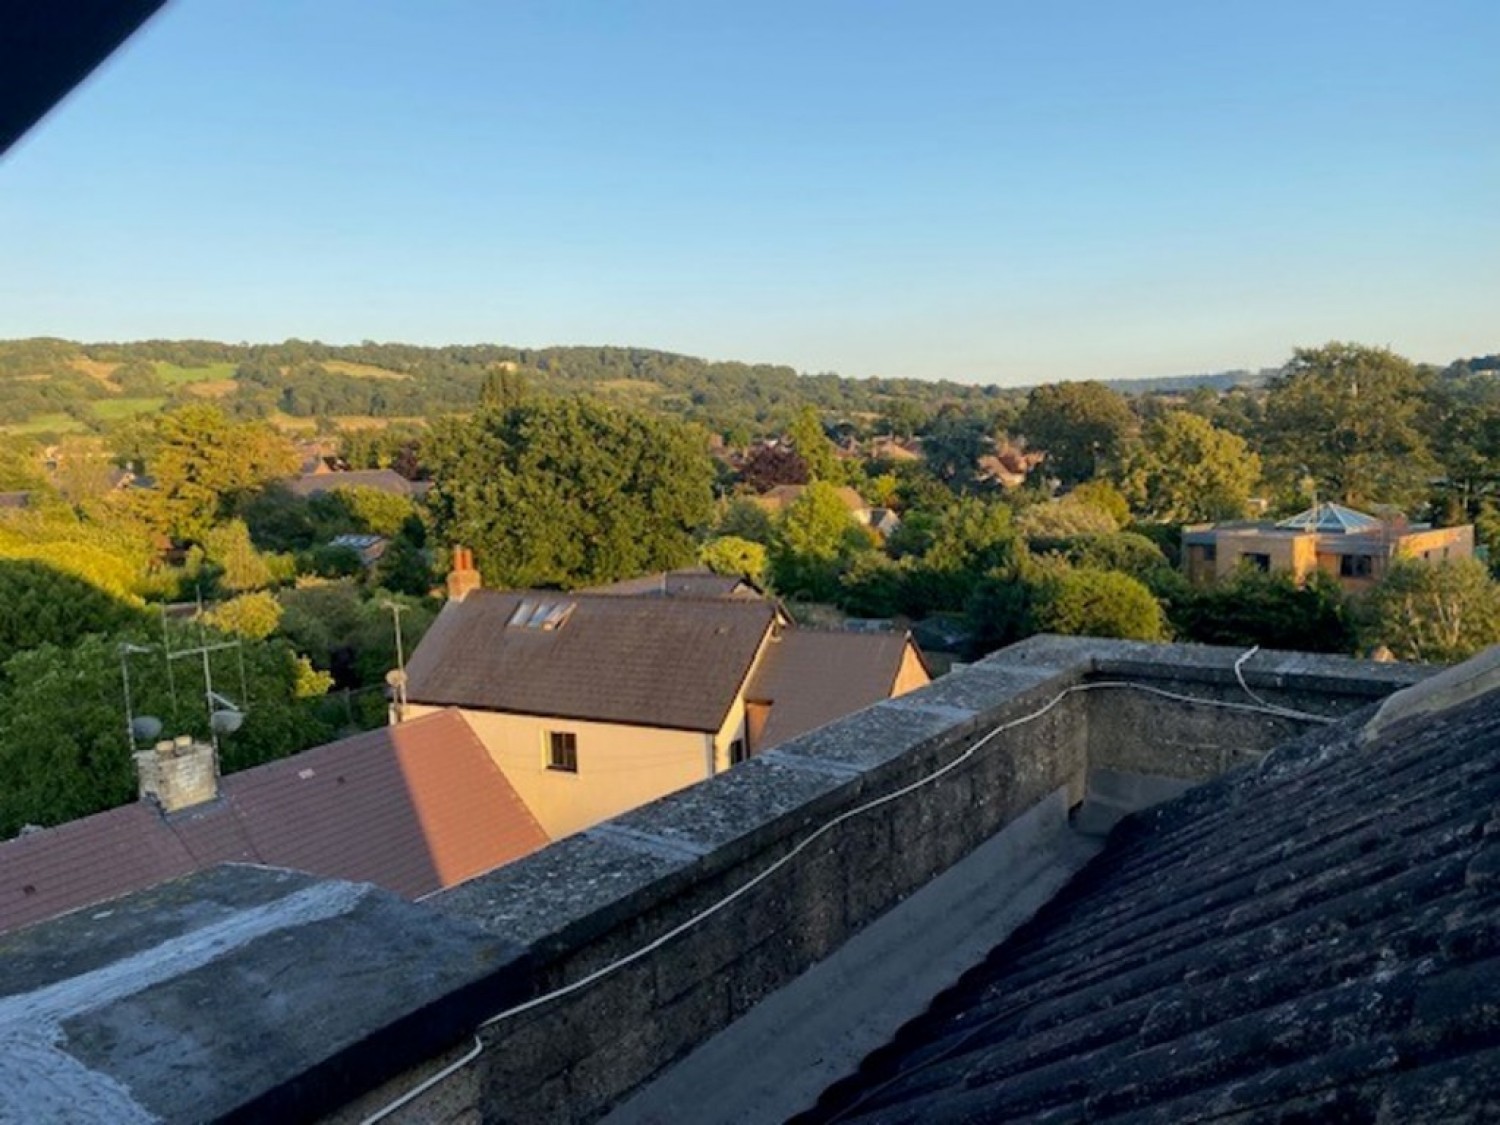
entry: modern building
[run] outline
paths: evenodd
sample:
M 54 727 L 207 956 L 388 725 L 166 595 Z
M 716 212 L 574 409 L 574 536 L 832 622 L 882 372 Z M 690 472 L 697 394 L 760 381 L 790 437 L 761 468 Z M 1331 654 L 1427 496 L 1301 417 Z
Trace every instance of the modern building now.
M 1221 579 L 1243 566 L 1291 574 L 1300 583 L 1317 571 L 1331 575 L 1347 590 L 1360 591 L 1381 580 L 1395 558 L 1413 558 L 1431 562 L 1474 555 L 1473 525 L 1437 528 L 1400 519 L 1383 519 L 1326 501 L 1285 520 L 1189 525 L 1183 532 L 1183 565 L 1190 580 L 1201 584 Z
M 795 627 L 775 602 L 747 594 L 745 584 L 716 576 L 659 576 L 604 593 L 482 590 L 468 551 L 459 547 L 449 583 L 452 595 L 408 661 L 407 716 L 450 707 L 459 709 L 550 836 L 559 838 L 728 769 L 799 734 L 927 683 L 931 677 L 910 635 L 825 632 Z

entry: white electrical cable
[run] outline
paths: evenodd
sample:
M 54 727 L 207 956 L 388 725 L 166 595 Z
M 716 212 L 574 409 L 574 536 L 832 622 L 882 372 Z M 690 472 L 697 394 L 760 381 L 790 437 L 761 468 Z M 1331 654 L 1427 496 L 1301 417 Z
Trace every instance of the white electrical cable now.
M 1256 645 L 1235 662 L 1236 678 L 1257 703 L 1247 704 L 1196 697 L 1126 681 L 1100 681 L 1069 686 L 1034 711 L 996 726 L 947 764 L 898 789 L 843 812 L 813 831 L 786 853 L 742 885 L 638 949 L 562 987 L 495 1014 L 477 1025 L 474 1049 L 460 1059 L 430 1076 L 412 1090 L 363 1119 L 360 1125 L 375 1125 L 478 1057 L 484 1049 L 477 1032 L 573 994 L 647 956 L 713 916 L 769 878 L 814 843 L 840 825 L 935 782 L 968 761 L 995 737 L 1041 718 L 1074 693 L 1103 689 L 1132 690 L 1176 701 L 1246 712 L 1263 713 L 1321 723 L 1333 723 L 1330 717 L 1295 711 L 1265 702 L 1251 692 L 1240 673 L 1240 664 L 1258 649 Z
M 1233 672 L 1242 690 L 1269 712 L 1283 717 L 1328 723 L 1335 721 L 1330 718 L 1273 704 L 1263 698 L 1250 688 L 1243 674 L 1243 665 L 1260 649 L 1260 645 L 1254 645 L 1243 653 L 1234 661 Z

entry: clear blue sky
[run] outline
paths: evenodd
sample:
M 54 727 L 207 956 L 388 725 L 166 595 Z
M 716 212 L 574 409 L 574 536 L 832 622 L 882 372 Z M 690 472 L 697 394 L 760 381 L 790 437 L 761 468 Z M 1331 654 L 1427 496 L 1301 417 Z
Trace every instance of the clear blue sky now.
M 1276 365 L 1297 345 L 1356 339 L 1436 362 L 1500 347 L 1500 6 L 1495 0 L 887 3 L 411 0 L 177 0 L 0 163 L 0 336 L 55 335 L 92 340 L 177 337 L 638 345 L 855 375 L 908 375 L 1010 383 Z

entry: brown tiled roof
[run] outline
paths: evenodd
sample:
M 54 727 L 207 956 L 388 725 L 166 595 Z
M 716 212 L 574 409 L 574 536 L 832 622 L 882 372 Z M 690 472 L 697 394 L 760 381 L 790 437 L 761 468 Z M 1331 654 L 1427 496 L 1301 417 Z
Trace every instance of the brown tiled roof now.
M 457 883 L 544 847 L 549 839 L 459 713 L 445 711 L 322 746 L 295 756 L 222 778 L 219 800 L 165 817 L 143 801 L 0 844 L 0 932 L 41 920 L 223 862 L 247 862 L 298 869 L 317 875 L 370 882 L 413 898 Z
M 414 702 L 683 730 L 718 731 L 774 618 L 774 605 L 758 599 L 635 598 L 601 594 L 481 590 L 447 603 L 408 663 L 408 698 Z M 551 630 L 507 625 L 522 602 L 574 606 L 562 627 Z
M 693 569 L 664 572 L 624 580 L 604 586 L 593 587 L 579 592 L 620 596 L 648 596 L 722 598 L 736 596 L 759 596 L 760 592 L 753 584 L 741 577 L 719 575 L 706 569 Z
M 910 640 L 905 633 L 866 634 L 807 630 L 786 630 L 770 646 L 747 690 L 746 700 L 771 704 L 769 718 L 754 749 L 766 749 L 890 697 Z

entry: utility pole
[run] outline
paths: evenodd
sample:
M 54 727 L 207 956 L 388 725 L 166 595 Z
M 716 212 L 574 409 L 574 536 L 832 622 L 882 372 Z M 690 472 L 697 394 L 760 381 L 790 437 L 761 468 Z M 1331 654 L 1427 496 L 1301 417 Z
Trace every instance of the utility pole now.
M 387 682 L 394 690 L 392 726 L 404 721 L 407 703 L 406 691 L 407 678 L 404 666 L 404 654 L 401 624 L 401 614 L 410 608 L 392 600 L 386 600 L 382 606 L 392 612 L 397 662 L 397 668 L 386 675 Z

